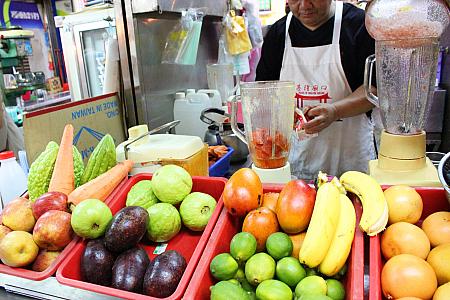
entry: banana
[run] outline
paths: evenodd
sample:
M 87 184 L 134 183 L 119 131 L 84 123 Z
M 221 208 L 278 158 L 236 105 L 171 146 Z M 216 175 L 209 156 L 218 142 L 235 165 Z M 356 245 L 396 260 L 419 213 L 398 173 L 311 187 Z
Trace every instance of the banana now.
M 385 229 L 388 221 L 388 206 L 381 187 L 375 179 L 368 175 L 357 171 L 347 171 L 339 178 L 346 190 L 358 196 L 363 206 L 363 212 L 359 225 L 363 231 L 365 231 L 370 236 L 376 235 Z
M 356 218 L 355 210 L 352 201 L 345 195 L 340 193 L 340 212 L 339 221 L 332 241 L 328 251 L 324 259 L 319 266 L 319 270 L 323 275 L 332 276 L 339 272 L 339 271 L 344 265 L 350 252 L 355 232 Z
M 340 214 L 340 207 L 341 205 L 339 200 L 340 194 L 339 189 L 333 184 L 328 182 L 321 185 L 318 190 L 312 215 L 303 244 L 302 245 L 299 254 L 299 261 L 311 268 L 318 266 L 325 257 L 330 246 L 336 230 Z

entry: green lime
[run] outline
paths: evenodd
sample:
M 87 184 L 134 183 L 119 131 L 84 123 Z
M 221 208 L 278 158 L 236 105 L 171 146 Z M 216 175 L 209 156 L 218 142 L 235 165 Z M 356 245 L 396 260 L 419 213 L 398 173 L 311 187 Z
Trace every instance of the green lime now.
M 254 286 L 253 286 L 248 282 L 246 278 L 244 278 L 241 282 L 241 287 L 247 292 L 255 293 L 255 289 L 256 290 Z
M 306 273 L 304 269 L 301 265 L 298 259 L 291 257 L 285 257 L 277 262 L 276 269 L 276 275 L 278 279 L 285 283 L 292 288 L 296 286 L 302 279 L 306 277 Z
M 333 299 L 325 295 L 315 295 L 307 294 L 305 295 L 304 295 L 299 298 L 296 299 L 300 300 L 333 300 Z
M 295 289 L 295 293 L 297 297 L 300 297 L 304 295 L 326 295 L 327 293 L 327 285 L 325 280 L 321 277 L 314 275 L 306 277 L 304 279 L 299 282 Z
M 255 237 L 251 233 L 245 232 L 240 232 L 233 237 L 230 244 L 230 253 L 236 261 L 240 264 L 246 261 L 256 252 L 257 242 Z
M 269 255 L 265 253 L 257 253 L 250 258 L 247 262 L 245 266 L 245 272 L 246 278 L 250 284 L 256 286 L 265 280 L 274 278 L 276 265 L 274 259 Z
M 262 300 L 292 300 L 292 292 L 288 285 L 280 281 L 271 279 L 272 280 L 266 280 L 259 284 L 256 290 L 256 295 L 257 299 Z
M 278 260 L 284 257 L 290 256 L 292 252 L 293 248 L 293 244 L 292 241 L 288 235 L 282 232 L 277 232 L 272 234 L 267 238 L 266 243 L 266 248 L 268 253 L 276 260 Z
M 245 281 L 245 273 L 243 269 L 242 268 L 238 268 L 238 269 L 234 277 L 234 279 L 239 280 L 237 281 L 242 282 L 244 279 Z
M 307 278 L 309 276 L 319 275 L 317 274 L 319 274 L 316 269 L 310 268 L 305 267 L 307 268 L 305 268 Z
M 230 279 L 227 281 L 240 286 L 240 284 L 238 280 L 234 279 Z
M 327 288 L 327 296 L 328 296 L 334 300 L 341 300 L 345 299 L 345 289 L 342 283 L 339 281 L 335 279 L 328 279 L 326 280 Z
M 210 300 L 244 300 L 249 299 L 247 292 L 242 289 L 239 284 L 237 284 L 227 281 L 220 281 L 215 285 L 210 288 L 211 292 Z
M 210 270 L 212 275 L 218 280 L 226 280 L 233 279 L 238 269 L 238 265 L 232 256 L 228 253 L 222 253 L 213 258 L 210 264 Z

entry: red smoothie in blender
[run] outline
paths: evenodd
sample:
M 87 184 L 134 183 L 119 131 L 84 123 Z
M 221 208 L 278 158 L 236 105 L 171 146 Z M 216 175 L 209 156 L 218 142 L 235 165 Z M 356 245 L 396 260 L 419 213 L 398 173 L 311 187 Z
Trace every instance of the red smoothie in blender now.
M 258 128 L 251 133 L 251 140 L 249 144 L 250 151 L 254 165 L 259 168 L 266 169 L 271 169 L 280 168 L 286 165 L 288 159 L 289 149 L 289 142 L 287 137 L 279 131 L 276 131 L 274 137 L 270 133 L 268 128 Z

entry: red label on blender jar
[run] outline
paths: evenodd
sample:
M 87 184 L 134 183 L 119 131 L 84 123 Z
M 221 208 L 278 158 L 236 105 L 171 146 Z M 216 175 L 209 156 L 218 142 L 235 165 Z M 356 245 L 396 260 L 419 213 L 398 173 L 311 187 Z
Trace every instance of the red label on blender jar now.
M 271 136 L 269 130 L 266 128 L 262 128 L 252 132 L 252 140 L 250 144 L 250 148 L 252 155 L 252 160 L 256 167 L 264 169 L 271 169 L 278 168 L 282 167 L 286 165 L 288 159 L 289 149 L 289 144 L 288 137 L 284 136 L 281 132 L 277 131 L 274 137 Z

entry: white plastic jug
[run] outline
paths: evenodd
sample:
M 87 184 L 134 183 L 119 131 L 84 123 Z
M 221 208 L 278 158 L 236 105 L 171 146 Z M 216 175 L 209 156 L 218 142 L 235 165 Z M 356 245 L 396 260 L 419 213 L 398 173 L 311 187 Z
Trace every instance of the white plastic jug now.
M 27 187 L 27 178 L 23 170 L 18 163 L 12 151 L 6 151 L 0 153 L 0 194 L 2 202 L 2 206 L 1 209 L 12 200 L 21 195 L 26 191 Z
M 186 95 L 183 93 L 176 93 L 175 97 L 174 106 L 174 120 L 180 120 L 180 124 L 176 128 L 176 133 L 181 135 L 185 135 L 198 136 L 203 140 L 205 133 L 207 130 L 208 125 L 202 122 L 200 118 L 201 113 L 204 109 L 212 107 L 211 99 L 207 94 L 203 93 L 190 93 Z
M 208 89 L 202 89 L 197 92 L 198 93 L 203 93 L 207 95 L 211 100 L 212 108 L 219 108 L 219 110 L 222 106 L 221 96 L 218 90 Z

